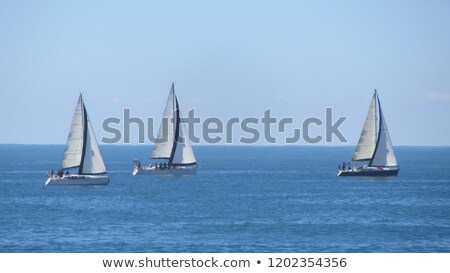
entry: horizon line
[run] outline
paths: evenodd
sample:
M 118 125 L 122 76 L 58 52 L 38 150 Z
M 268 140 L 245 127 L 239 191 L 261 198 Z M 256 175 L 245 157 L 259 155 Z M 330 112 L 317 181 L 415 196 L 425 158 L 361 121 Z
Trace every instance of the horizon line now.
M 330 147 L 354 147 L 357 145 L 331 145 L 309 144 L 278 144 L 274 143 L 260 144 L 228 144 L 192 144 L 192 146 L 211 146 L 234 147 L 281 147 L 285 146 L 290 147 L 325 147 L 323 148 Z M 66 143 L 0 143 L 0 145 L 24 145 L 47 146 L 57 146 L 61 145 L 62 146 L 66 145 Z M 153 146 L 155 143 L 126 143 L 106 144 L 102 143 L 98 146 Z M 394 147 L 450 147 L 450 145 L 394 145 Z

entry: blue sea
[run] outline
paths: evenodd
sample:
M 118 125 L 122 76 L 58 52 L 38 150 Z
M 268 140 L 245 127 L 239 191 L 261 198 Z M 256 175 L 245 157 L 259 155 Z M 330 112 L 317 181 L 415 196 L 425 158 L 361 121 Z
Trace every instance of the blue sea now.
M 110 177 L 110 184 L 106 186 L 77 187 L 71 186 L 45 186 L 46 172 L 59 168 L 65 145 L 0 145 L 0 252 L 267 252 L 450 252 L 450 147 L 395 147 L 401 170 L 398 177 L 382 178 L 336 177 L 337 165 L 350 158 L 354 147 L 278 146 L 193 146 L 200 168 L 196 176 L 132 176 L 133 158 L 146 162 L 152 147 L 144 145 L 100 146 Z

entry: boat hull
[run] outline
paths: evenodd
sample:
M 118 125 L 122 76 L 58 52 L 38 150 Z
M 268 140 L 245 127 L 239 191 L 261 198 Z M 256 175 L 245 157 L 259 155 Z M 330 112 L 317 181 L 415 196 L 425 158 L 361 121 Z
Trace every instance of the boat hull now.
M 66 175 L 62 177 L 49 177 L 46 182 L 45 185 L 72 185 L 77 186 L 98 185 L 108 185 L 109 181 L 109 177 L 106 175 L 70 175 L 66 176 Z
M 354 169 L 346 170 L 339 170 L 338 172 L 338 176 L 397 176 L 400 169 L 398 168 L 352 168 Z
M 162 169 L 153 167 L 135 167 L 133 171 L 133 175 L 195 175 L 197 172 L 198 167 L 197 165 L 195 166 L 180 167 L 170 168 L 171 169 L 167 168 Z

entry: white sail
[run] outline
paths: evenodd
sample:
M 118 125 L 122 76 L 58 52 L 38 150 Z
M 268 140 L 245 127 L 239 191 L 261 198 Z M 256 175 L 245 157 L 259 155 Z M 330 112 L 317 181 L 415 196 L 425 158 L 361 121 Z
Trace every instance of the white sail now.
M 153 149 L 152 158 L 157 159 L 168 159 L 168 164 L 161 165 L 160 163 L 153 166 L 151 165 L 143 168 L 138 160 L 135 161 L 135 166 L 133 171 L 133 175 L 150 174 L 195 174 L 197 171 L 197 164 L 187 132 L 186 127 L 182 122 L 178 101 L 175 94 L 174 87 L 173 82 L 171 88 L 169 95 L 163 117 L 163 123 L 160 128 L 158 135 L 158 139 L 159 143 L 156 143 Z M 165 121 L 166 126 L 163 125 Z
M 87 123 L 87 128 L 85 149 L 83 161 L 81 165 L 79 173 L 82 174 L 101 174 L 106 173 L 106 169 L 96 140 L 94 132 L 88 117 L 86 117 Z
M 360 138 L 352 159 L 354 161 L 370 161 L 374 153 L 376 145 L 377 137 L 376 114 L 376 108 L 377 94 L 375 90 L 369 109 L 364 126 L 362 130 Z
M 376 148 L 372 159 L 369 165 L 375 167 L 379 166 L 386 167 L 398 166 L 397 160 L 394 152 L 390 137 L 381 107 L 378 99 L 380 118 L 380 129 Z
M 151 157 L 154 159 L 169 159 L 172 151 L 174 139 L 175 129 L 175 120 L 174 116 L 175 110 L 175 97 L 174 84 L 172 83 L 171 89 L 168 97 L 161 124 L 159 130 L 157 139 Z
M 178 124 L 179 128 L 179 134 L 177 138 L 176 137 L 177 141 L 175 144 L 175 148 L 173 152 L 172 160 L 171 160 L 170 164 L 175 165 L 192 165 L 196 164 L 196 160 L 193 152 L 191 144 L 188 137 L 186 128 L 184 123 L 180 123 Z
M 64 154 L 64 158 L 62 164 L 62 168 L 65 169 L 74 168 L 79 166 L 81 161 L 83 145 L 83 124 L 84 106 L 81 94 L 80 94 L 76 108 L 74 114 L 69 132 L 69 135 L 67 140 L 66 147 Z

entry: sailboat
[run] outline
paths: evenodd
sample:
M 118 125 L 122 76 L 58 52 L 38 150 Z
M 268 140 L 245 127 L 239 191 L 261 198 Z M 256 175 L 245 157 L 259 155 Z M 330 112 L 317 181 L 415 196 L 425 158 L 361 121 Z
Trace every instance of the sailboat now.
M 134 160 L 134 166 L 133 175 L 141 175 L 154 174 L 158 175 L 163 174 L 172 174 L 176 175 L 187 174 L 196 174 L 198 167 L 191 143 L 190 143 L 185 126 L 181 121 L 181 115 L 178 102 L 174 88 L 174 83 L 172 83 L 164 112 L 157 139 L 152 152 L 151 158 L 157 160 L 163 160 L 168 162 L 152 164 L 145 166 L 141 166 L 141 162 L 138 160 Z
M 56 173 L 52 170 L 47 179 L 46 185 L 107 185 L 110 181 L 98 146 L 96 140 L 83 100 L 81 93 L 80 95 L 75 110 L 68 137 L 61 169 Z M 69 172 L 75 169 L 79 170 L 74 174 Z
M 358 144 L 352 158 L 352 162 L 365 161 L 369 163 L 361 167 L 355 164 L 352 168 L 349 160 L 347 164 L 339 165 L 338 176 L 396 176 L 400 169 L 398 165 L 384 116 L 381 107 L 379 98 L 376 89 L 375 90 L 370 105 L 368 114 L 365 121 Z

